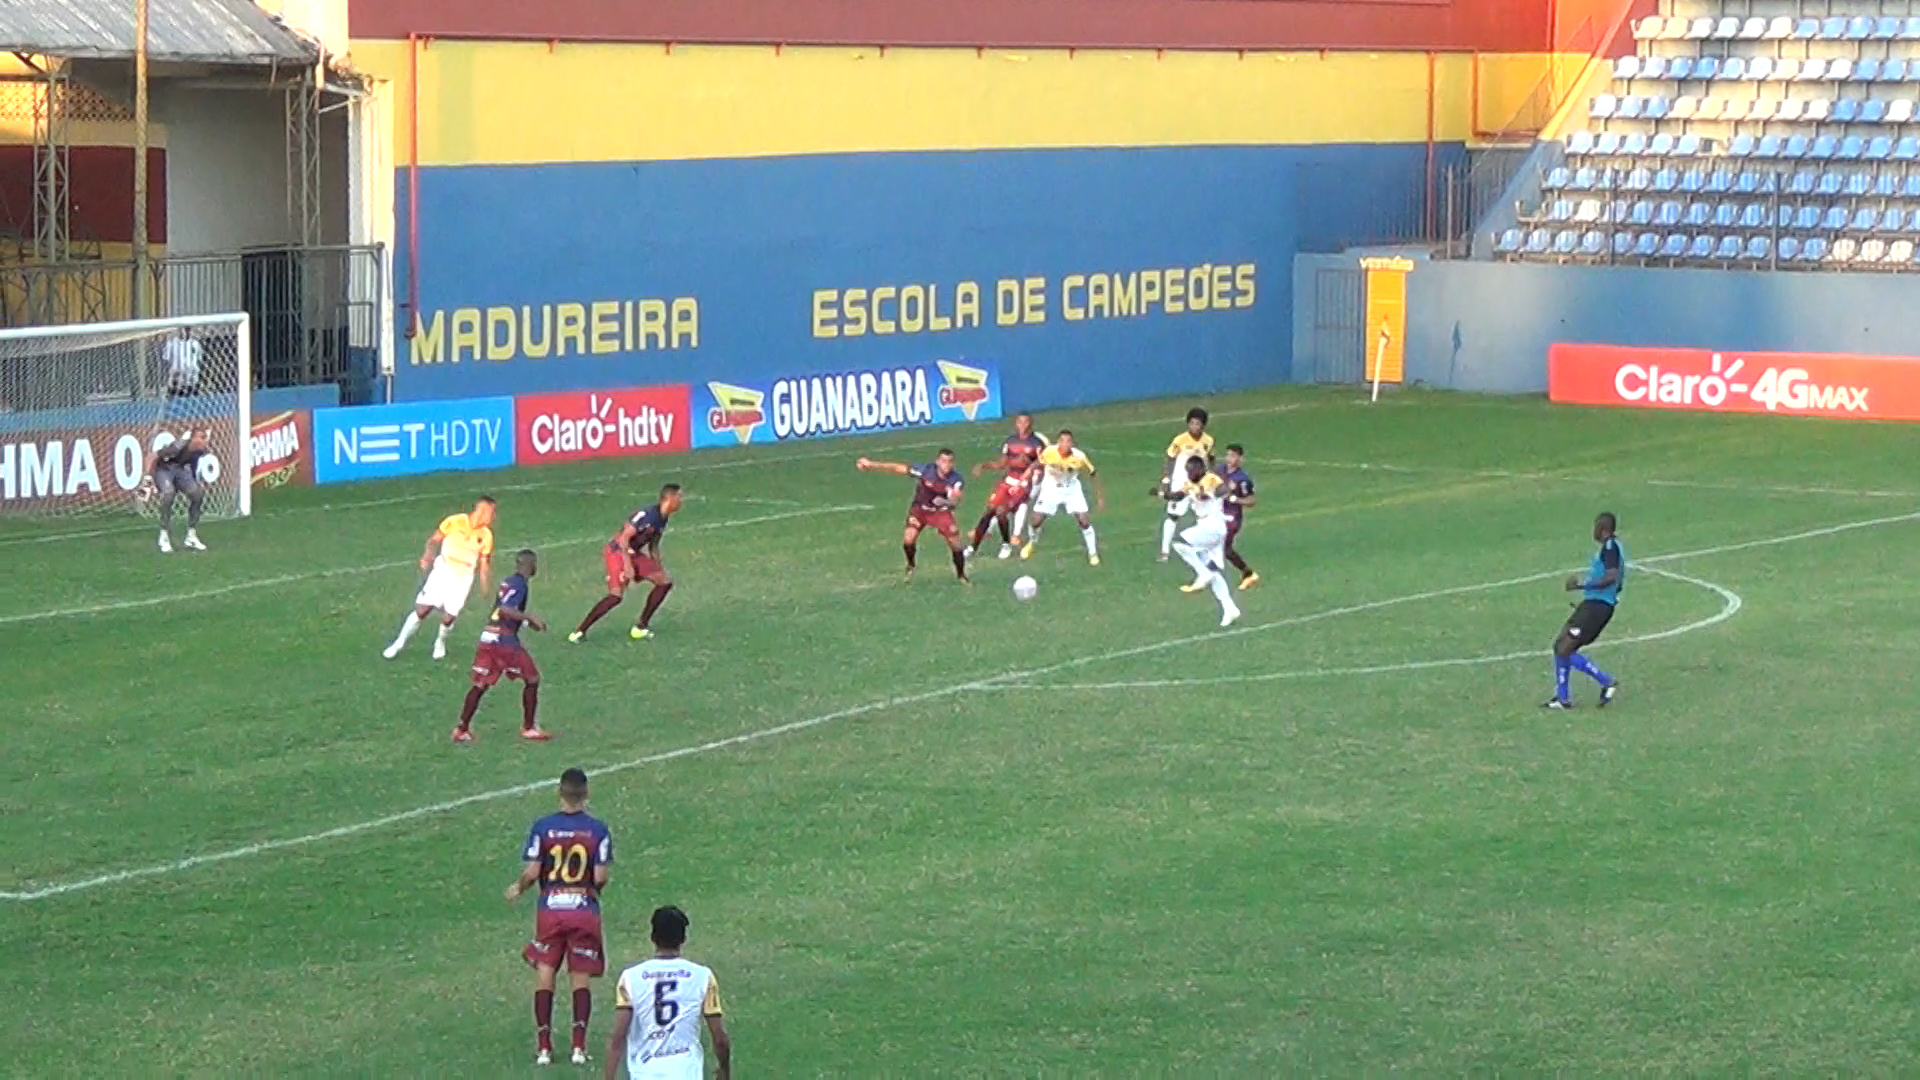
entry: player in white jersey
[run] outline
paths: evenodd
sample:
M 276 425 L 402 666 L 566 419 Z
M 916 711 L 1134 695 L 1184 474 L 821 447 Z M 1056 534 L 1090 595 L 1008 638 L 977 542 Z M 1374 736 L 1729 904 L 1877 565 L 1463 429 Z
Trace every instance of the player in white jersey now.
M 1203 458 L 1211 468 L 1214 437 L 1205 430 L 1210 417 L 1206 409 L 1197 407 L 1189 410 L 1186 419 L 1186 426 L 1170 443 L 1167 449 L 1162 481 L 1157 492 L 1167 502 L 1167 516 L 1163 523 L 1159 556 L 1161 562 L 1167 561 L 1180 520 L 1190 511 L 1191 504 L 1185 497 L 1178 497 L 1187 477 L 1187 463 L 1196 457 Z
M 677 906 L 664 906 L 653 911 L 651 935 L 656 951 L 652 958 L 624 971 L 617 984 L 615 1017 L 605 1072 L 606 1080 L 618 1080 L 623 1064 L 631 1080 L 704 1080 L 704 1054 L 700 1031 L 703 1021 L 712 1041 L 718 1080 L 731 1080 L 731 1041 L 725 1026 L 717 979 L 709 968 L 681 957 L 690 920 Z
M 429 538 L 419 564 L 427 574 L 416 597 L 414 605 L 395 638 L 383 652 L 384 658 L 395 659 L 420 627 L 435 610 L 442 612 L 432 658 L 444 659 L 447 654 L 447 638 L 477 578 L 482 582 L 482 593 L 489 590 L 490 562 L 494 546 L 493 525 L 497 507 L 492 496 L 481 496 L 469 513 L 446 516 Z
M 1196 515 L 1196 523 L 1182 532 L 1173 549 L 1195 572 L 1195 580 L 1181 589 L 1186 592 L 1212 591 L 1220 604 L 1222 613 L 1221 627 L 1230 626 L 1242 616 L 1233 599 L 1232 591 L 1222 571 L 1224 550 L 1228 532 L 1225 500 L 1229 494 L 1222 477 L 1209 469 L 1202 457 L 1188 459 L 1185 482 L 1164 496 L 1170 501 L 1177 498 L 1186 501 Z

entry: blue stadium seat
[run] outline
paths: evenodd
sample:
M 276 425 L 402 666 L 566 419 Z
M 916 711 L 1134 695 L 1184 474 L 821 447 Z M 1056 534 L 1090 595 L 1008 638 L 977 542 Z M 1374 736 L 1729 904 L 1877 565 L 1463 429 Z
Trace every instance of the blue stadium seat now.
M 1590 117 L 1596 119 L 1609 119 L 1617 113 L 1619 100 L 1614 94 L 1600 94 L 1593 98 L 1590 109 Z
M 1875 227 L 1878 217 L 1872 208 L 1863 206 L 1856 210 L 1846 226 L 1848 230 L 1856 232 L 1869 232 Z
M 1665 96 L 1652 96 L 1645 99 L 1645 103 L 1641 115 L 1645 118 L 1651 120 L 1663 120 L 1669 116 L 1672 106 L 1672 100 Z
M 1716 229 L 1725 230 L 1735 226 L 1739 218 L 1740 209 L 1738 205 L 1733 203 L 1722 203 L 1715 207 L 1712 223 Z
M 1772 227 L 1778 230 L 1785 230 L 1791 228 L 1795 214 L 1795 207 L 1791 204 L 1782 202 L 1778 204 L 1772 219 Z
M 1670 231 L 1682 224 L 1685 212 L 1681 202 L 1673 200 L 1667 200 L 1658 205 L 1655 218 L 1653 224 Z
M 1897 207 L 1890 207 L 1883 211 L 1874 225 L 1874 231 L 1885 233 L 1898 233 L 1905 230 L 1908 218 L 1906 211 Z
M 1716 169 L 1708 176 L 1707 181 L 1702 190 L 1706 193 L 1713 194 L 1725 193 L 1731 191 L 1737 175 L 1728 169 Z
M 1785 142 L 1781 136 L 1772 134 L 1761 136 L 1754 149 L 1755 156 L 1764 159 L 1775 159 L 1781 156 Z
M 1845 228 L 1847 224 L 1847 213 L 1844 206 L 1831 206 L 1827 210 L 1821 222 L 1821 227 L 1830 232 L 1836 232 Z
M 1703 143 L 1700 136 L 1690 133 L 1686 133 L 1679 136 L 1675 143 L 1674 152 L 1675 156 L 1695 157 L 1703 152 Z
M 1654 135 L 1648 144 L 1646 152 L 1651 155 L 1659 157 L 1669 157 L 1673 155 L 1676 147 L 1676 137 L 1670 133 L 1662 132 Z
M 1906 81 L 1910 71 L 1910 62 L 1904 58 L 1891 58 L 1884 62 L 1881 69 L 1881 81 L 1897 83 Z
M 1803 134 L 1793 134 L 1786 139 L 1781 150 L 1781 157 L 1790 160 L 1798 160 L 1806 157 L 1811 141 Z
M 1920 16 L 1909 16 L 1903 20 L 1899 35 L 1902 40 L 1920 40 Z
M 1746 230 L 1753 230 L 1767 227 L 1769 217 L 1766 207 L 1758 203 L 1750 203 L 1742 211 L 1737 226 Z
M 1713 204 L 1705 202 L 1694 202 L 1688 204 L 1681 224 L 1694 229 L 1703 228 L 1711 222 L 1713 213 Z
M 1665 77 L 1677 81 L 1685 81 L 1693 77 L 1695 73 L 1695 58 L 1691 56 L 1680 56 L 1669 59 L 1666 66 Z
M 1720 61 L 1717 57 L 1709 56 L 1702 56 L 1695 61 L 1692 74 L 1693 79 L 1705 81 L 1715 80 L 1719 75 L 1720 69 Z
M 1634 244 L 1633 251 L 1634 256 L 1644 258 L 1651 258 L 1658 253 L 1662 238 L 1657 234 L 1650 232 L 1641 234 Z
M 1584 191 L 1597 189 L 1599 185 L 1598 175 L 1595 169 L 1591 167 L 1582 167 L 1575 171 L 1569 183 L 1563 186 L 1571 190 Z
M 1653 174 L 1651 183 L 1647 190 L 1659 193 L 1672 193 L 1679 189 L 1680 174 L 1678 170 L 1669 167 L 1660 169 Z
M 1573 254 L 1577 246 L 1580 234 L 1573 230 L 1559 230 L 1554 235 L 1552 245 L 1552 253 L 1559 256 L 1567 256 Z
M 1551 191 L 1567 188 L 1570 184 L 1572 176 L 1570 169 L 1564 165 L 1553 168 L 1548 174 L 1543 184 L 1543 189 Z
M 1884 199 L 1897 197 L 1899 193 L 1899 179 L 1892 171 L 1883 171 L 1874 178 L 1872 194 L 1876 197 Z
M 1731 261 L 1737 259 L 1740 255 L 1744 246 L 1740 237 L 1733 235 L 1722 236 L 1713 252 L 1712 258 L 1722 261 Z
M 1654 217 L 1654 203 L 1649 200 L 1637 200 L 1631 204 L 1623 219 L 1628 224 L 1642 228 L 1652 225 Z
M 1796 20 L 1790 36 L 1791 40 L 1810 40 L 1818 37 L 1820 33 L 1821 23 L 1818 18 L 1804 17 Z
M 1593 153 L 1598 156 L 1613 156 L 1619 153 L 1623 138 L 1619 132 L 1607 131 L 1599 134 L 1596 138 Z
M 1528 234 L 1525 249 L 1528 254 L 1546 254 L 1549 250 L 1552 243 L 1548 230 L 1536 228 Z
M 1778 259 L 1783 262 L 1791 262 L 1800 252 L 1800 240 L 1792 236 L 1781 237 L 1778 247 Z
M 1817 185 L 1814 193 L 1820 196 L 1830 198 L 1839 195 L 1846 179 L 1843 173 L 1834 171 L 1821 173 L 1818 177 Z
M 1856 122 L 1860 116 L 1861 103 L 1854 99 L 1841 99 L 1834 103 L 1831 115 L 1832 122 L 1839 124 L 1848 124 Z
M 1663 243 L 1659 252 L 1659 257 L 1670 258 L 1678 258 L 1685 253 L 1687 246 L 1687 238 L 1684 234 L 1674 233 L 1667 236 Z
M 1870 83 L 1877 81 L 1880 77 L 1881 65 L 1880 59 L 1875 57 L 1862 57 L 1856 63 L 1851 77 L 1851 81 Z
M 1581 236 L 1578 249 L 1578 254 L 1584 257 L 1595 257 L 1605 254 L 1607 247 L 1606 235 L 1599 231 L 1589 231 Z
M 1614 234 L 1611 243 L 1612 255 L 1616 258 L 1623 258 L 1631 255 L 1635 241 L 1635 236 L 1630 232 L 1623 231 Z
M 1793 173 L 1788 182 L 1785 189 L 1788 194 L 1802 196 L 1811 194 L 1815 191 L 1818 181 L 1818 176 L 1813 170 L 1801 169 Z
M 1806 205 L 1799 209 L 1793 223 L 1795 229 L 1803 232 L 1812 230 L 1818 227 L 1821 219 L 1821 213 L 1819 207 L 1812 205 Z
M 1868 194 L 1872 185 L 1872 179 L 1867 173 L 1855 172 L 1847 174 L 1844 187 L 1844 193 L 1850 197 L 1862 197 Z
M 1518 253 L 1523 245 L 1523 234 L 1519 228 L 1509 228 L 1502 233 L 1495 243 L 1494 250 L 1496 254 L 1507 255 Z
M 1893 141 L 1891 137 L 1883 135 L 1873 136 L 1868 142 L 1863 155 L 1864 160 L 1876 162 L 1884 162 L 1892 159 Z
M 1574 132 L 1569 135 L 1566 144 L 1566 153 L 1570 156 L 1584 156 L 1592 153 L 1594 149 L 1596 140 L 1593 132 L 1584 130 Z
M 1817 37 L 1826 40 L 1839 40 L 1844 39 L 1846 30 L 1847 20 L 1844 16 L 1828 16 L 1821 21 Z
M 1575 211 L 1575 204 L 1573 200 L 1567 199 L 1557 199 L 1549 204 L 1544 215 L 1544 220 L 1551 223 L 1559 223 L 1571 220 Z
M 1637 77 L 1649 80 L 1661 80 L 1669 77 L 1667 72 L 1668 64 L 1667 58 L 1659 55 L 1651 55 L 1641 59 Z
M 1772 57 L 1761 56 L 1750 59 L 1746 65 L 1745 80 L 1751 82 L 1763 82 L 1774 78 L 1776 63 Z
M 1857 161 L 1862 158 L 1865 148 L 1865 140 L 1858 135 L 1849 135 L 1842 139 L 1835 156 L 1836 160 L 1843 161 Z
M 1742 171 L 1736 178 L 1733 188 L 1735 194 L 1750 196 L 1771 191 L 1775 183 L 1771 174 L 1757 171 Z
M 1909 173 L 1903 180 L 1901 192 L 1901 197 L 1909 199 L 1920 199 L 1920 173 Z
M 1838 147 L 1838 140 L 1829 135 L 1821 135 L 1814 139 L 1808 151 L 1808 158 L 1815 160 L 1831 160 L 1836 154 Z
M 1637 95 L 1629 95 L 1619 99 L 1614 115 L 1618 119 L 1630 120 L 1643 118 L 1645 111 L 1646 99 Z
M 1707 172 L 1697 168 L 1691 168 L 1683 171 L 1677 190 L 1682 193 L 1689 194 L 1696 194 L 1701 192 L 1705 189 L 1707 178 Z
M 1900 34 L 1902 19 L 1898 17 L 1884 16 L 1875 19 L 1870 37 L 1875 40 L 1890 41 L 1897 39 Z
M 1625 135 L 1621 142 L 1620 153 L 1627 156 L 1638 157 L 1643 156 L 1647 153 L 1648 145 L 1648 139 L 1645 133 L 1639 132 L 1633 132 Z
M 1729 81 L 1740 81 L 1746 77 L 1747 63 L 1744 57 L 1736 55 L 1726 58 L 1721 67 L 1720 78 Z
M 1846 39 L 1852 41 L 1863 41 L 1868 39 L 1872 36 L 1873 26 L 1873 20 L 1865 16 L 1856 16 L 1848 21 Z
M 1619 189 L 1634 192 L 1648 191 L 1652 189 L 1653 177 L 1651 170 L 1641 167 L 1636 167 L 1627 172 L 1623 182 L 1619 184 Z
M 1693 237 L 1685 256 L 1690 259 L 1700 260 L 1710 258 L 1714 249 L 1714 238 L 1710 235 L 1703 234 Z
M 1751 157 L 1756 149 L 1756 141 L 1754 136 L 1742 133 L 1735 136 L 1727 149 L 1727 155 L 1734 157 Z
M 1802 247 L 1801 258 L 1803 262 L 1820 262 L 1825 256 L 1829 247 L 1828 241 L 1823 237 L 1816 237 L 1809 238 Z
M 1880 99 L 1872 99 L 1863 102 L 1860 107 L 1858 122 L 1865 124 L 1879 124 L 1886 120 L 1888 112 L 1888 102 Z

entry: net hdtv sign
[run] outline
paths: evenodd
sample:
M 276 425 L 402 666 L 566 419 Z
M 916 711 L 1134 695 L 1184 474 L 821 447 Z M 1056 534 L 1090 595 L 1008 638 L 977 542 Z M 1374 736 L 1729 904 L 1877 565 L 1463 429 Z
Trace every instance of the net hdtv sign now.
M 1574 344 L 1556 344 L 1549 353 L 1549 397 L 1553 402 L 1570 404 L 1911 421 L 1920 420 L 1920 359 L 1833 353 L 1770 353 Z

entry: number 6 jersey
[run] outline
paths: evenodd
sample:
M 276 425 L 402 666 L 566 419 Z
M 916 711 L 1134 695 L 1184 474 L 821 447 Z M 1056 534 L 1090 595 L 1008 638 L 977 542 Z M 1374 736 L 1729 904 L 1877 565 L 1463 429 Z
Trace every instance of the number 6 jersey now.
M 701 1031 L 705 1018 L 723 1015 L 717 979 L 709 968 L 681 957 L 650 959 L 624 971 L 617 985 L 616 1008 L 633 1010 L 626 1049 L 628 1073 L 636 1080 L 704 1080 L 704 1053 Z
M 610 831 L 604 823 L 583 811 L 561 811 L 542 818 L 531 827 L 523 857 L 526 862 L 539 862 L 540 909 L 557 911 L 599 911 L 599 901 L 595 870 L 613 862 L 613 845 Z

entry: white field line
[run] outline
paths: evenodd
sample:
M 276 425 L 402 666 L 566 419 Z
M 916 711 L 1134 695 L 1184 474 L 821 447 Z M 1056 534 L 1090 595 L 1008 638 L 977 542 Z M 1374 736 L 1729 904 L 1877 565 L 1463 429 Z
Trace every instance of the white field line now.
M 634 472 L 609 477 L 605 486 L 612 486 L 623 476 L 636 476 L 645 473 L 658 474 L 664 479 L 674 475 L 810 461 L 848 455 L 859 456 L 848 449 L 826 449 L 769 456 L 757 455 L 717 462 L 697 461 L 669 465 L 659 458 L 642 456 L 631 459 L 636 465 Z M 458 502 L 467 496 L 457 492 L 435 491 L 287 508 L 256 516 L 277 517 L 320 512 L 340 512 L 430 501 Z M 0 547 L 28 544 L 40 544 L 149 531 L 155 526 L 144 521 L 57 533 L 0 538 Z M 604 494 L 604 486 L 586 486 L 591 482 L 577 477 L 571 479 L 539 480 L 488 486 L 493 493 L 558 489 Z M 1227 418 L 1275 414 L 1307 407 L 1308 402 L 1221 411 L 1212 415 Z M 1117 421 L 1092 425 L 1101 430 L 1181 424 L 1183 418 L 1157 417 Z M 868 455 L 938 448 L 946 443 L 939 440 L 921 440 L 907 443 L 892 443 L 868 448 Z
M 53 609 L 37 612 L 0 615 L 0 625 L 27 623 L 63 618 L 116 612 L 217 597 L 255 589 L 342 576 L 364 574 L 417 565 L 418 559 L 406 559 L 359 566 L 309 571 L 241 582 L 195 591 Z M 876 508 L 870 504 L 845 504 L 788 511 L 714 522 L 702 522 L 679 527 L 676 533 L 736 528 L 829 514 L 870 511 Z M 578 536 L 531 545 L 536 548 L 568 546 L 593 542 L 605 542 L 608 534 L 603 532 L 587 536 Z
M 1101 691 L 1184 688 L 1283 681 L 1314 678 L 1349 677 L 1404 673 L 1456 667 L 1480 666 L 1547 658 L 1551 650 L 1537 648 L 1496 654 L 1341 668 L 1324 668 L 1200 678 L 1139 680 L 1098 683 L 998 683 L 988 689 L 1010 691 Z M 1722 608 L 1710 615 L 1673 628 L 1599 642 L 1593 648 L 1608 648 L 1671 639 L 1722 624 L 1735 616 L 1745 604 L 1740 595 L 1720 585 L 1672 571 L 1637 563 L 1634 567 L 1715 593 L 1722 601 Z M 1559 571 L 1542 577 L 1558 576 Z
M 593 775 L 613 774 L 780 737 L 842 720 L 993 688 L 1006 683 L 1028 682 L 1056 672 L 1217 639 L 1307 623 L 1332 617 L 1554 577 L 1562 571 L 1551 572 L 1421 593 L 1276 620 L 1263 624 L 1176 638 L 944 686 L 922 692 L 886 698 L 770 727 L 600 766 L 589 771 Z M 275 839 L 226 850 L 27 889 L 0 892 L 0 900 L 28 902 L 140 879 L 164 876 L 201 867 L 352 836 L 486 802 L 518 796 L 549 788 L 553 781 L 544 778 L 301 836 Z M 1782 536 L 1734 543 L 1636 560 L 1637 566 L 1785 544 L 1890 524 L 1920 520 L 1920 512 L 1835 525 Z M 1719 591 L 1719 587 L 1700 582 L 1705 587 Z

